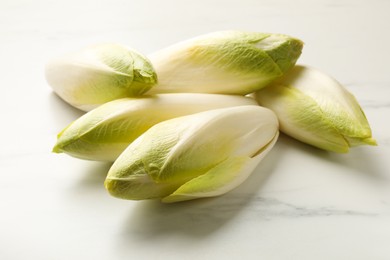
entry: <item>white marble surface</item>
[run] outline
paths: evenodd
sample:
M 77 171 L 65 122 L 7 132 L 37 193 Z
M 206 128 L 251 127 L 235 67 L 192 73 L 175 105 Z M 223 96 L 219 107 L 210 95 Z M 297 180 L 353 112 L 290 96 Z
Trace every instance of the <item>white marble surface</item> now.
M 97 1 L 1 0 L 0 5 L 0 72 L 1 101 L 0 154 L 0 259 L 111 259 L 300 259 L 354 259 L 371 260 L 390 259 L 390 78 L 389 73 L 390 47 L 390 0 L 324 0 L 318 1 L 300 0 L 180 1 L 176 0 L 120 1 Z M 344 155 L 330 154 L 299 143 L 285 136 L 281 137 L 275 148 L 244 184 L 232 192 L 222 197 L 172 205 L 165 205 L 155 201 L 138 202 L 118 200 L 109 196 L 102 185 L 109 165 L 101 163 L 83 161 L 50 152 L 58 131 L 82 114 L 65 104 L 53 94 L 44 79 L 43 67 L 47 59 L 64 52 L 100 42 L 117 42 L 127 44 L 147 54 L 174 42 L 204 33 L 224 29 L 233 29 L 285 33 L 301 38 L 306 43 L 300 62 L 319 68 L 333 75 L 357 97 L 366 113 L 379 147 L 359 147 Z

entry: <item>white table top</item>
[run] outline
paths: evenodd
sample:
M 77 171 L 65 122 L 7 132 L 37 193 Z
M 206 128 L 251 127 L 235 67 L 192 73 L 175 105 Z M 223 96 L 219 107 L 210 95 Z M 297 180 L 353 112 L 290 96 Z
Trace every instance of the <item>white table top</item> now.
M 313 1 L 303 0 L 178 1 L 174 0 L 124 1 L 95 1 L 3 0 L 0 4 L 0 64 L 1 110 L 0 147 L 0 259 L 200 259 L 333 259 L 390 259 L 390 120 L 390 51 L 390 1 L 328 0 Z M 91 44 L 103 42 L 116 42 L 126 44 L 144 53 L 150 53 L 175 42 L 208 32 L 228 29 L 282 33 L 293 35 L 304 40 L 305 46 L 299 63 L 312 65 L 334 76 L 354 94 L 365 111 L 379 146 L 354 148 L 349 154 L 343 155 L 320 151 L 282 135 L 275 147 L 245 183 L 235 190 L 219 198 L 167 205 L 154 201 L 139 202 L 119 200 L 108 195 L 103 183 L 109 164 L 78 160 L 65 155 L 50 153 L 58 132 L 83 113 L 70 107 L 54 95 L 44 79 L 43 66 L 49 58 Z

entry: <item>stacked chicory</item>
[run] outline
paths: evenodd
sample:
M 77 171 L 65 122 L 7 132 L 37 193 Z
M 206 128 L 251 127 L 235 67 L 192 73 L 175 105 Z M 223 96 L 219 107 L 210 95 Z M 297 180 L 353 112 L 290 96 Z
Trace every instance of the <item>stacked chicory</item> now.
M 203 35 L 171 46 L 146 57 L 133 49 L 117 44 L 96 45 L 49 62 L 46 69 L 47 82 L 63 100 L 80 109 L 89 111 L 60 132 L 53 151 L 59 153 L 63 152 L 80 159 L 108 161 L 114 162 L 106 177 L 105 186 L 114 197 L 133 200 L 150 199 L 160 199 L 164 202 L 173 202 L 220 195 L 234 189 L 250 175 L 276 142 L 280 131 L 298 140 L 325 150 L 344 153 L 351 147 L 364 144 L 375 145 L 368 122 L 356 99 L 339 83 L 324 73 L 307 66 L 296 65 L 304 44 L 298 39 L 286 35 L 252 32 L 224 31 Z

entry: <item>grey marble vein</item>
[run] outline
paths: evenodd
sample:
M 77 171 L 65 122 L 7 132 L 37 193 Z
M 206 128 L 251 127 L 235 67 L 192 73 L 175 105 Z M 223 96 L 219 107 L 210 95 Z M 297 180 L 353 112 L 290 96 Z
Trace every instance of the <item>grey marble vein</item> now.
M 301 206 L 286 202 L 274 198 L 258 197 L 253 200 L 255 201 L 254 206 L 252 210 L 259 216 L 267 218 L 275 218 L 273 217 L 282 218 L 312 217 L 337 216 L 365 216 L 369 217 L 379 215 L 380 213 L 365 212 L 357 210 L 349 209 L 341 209 L 333 207 L 329 207 L 323 206 L 319 207 L 305 206 Z

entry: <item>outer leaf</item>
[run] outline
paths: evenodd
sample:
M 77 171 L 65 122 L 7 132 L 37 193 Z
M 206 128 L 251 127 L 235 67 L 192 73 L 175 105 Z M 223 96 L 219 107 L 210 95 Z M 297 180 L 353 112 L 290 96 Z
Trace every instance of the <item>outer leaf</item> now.
M 259 163 L 273 147 L 278 137 L 278 132 L 268 145 L 264 147 L 253 157 L 237 157 L 229 158 L 219 164 L 204 174 L 197 177 L 187 182 L 181 186 L 174 192 L 170 195 L 162 199 L 163 202 L 167 202 L 169 203 L 205 197 L 211 197 L 221 195 L 235 188 L 247 179 Z
M 347 143 L 337 130 L 324 115 L 316 102 L 311 98 L 305 95 L 297 89 L 281 85 L 272 86 L 272 91 L 263 92 L 259 93 L 261 102 L 262 105 L 270 108 L 277 114 L 280 124 L 280 130 L 285 133 L 297 139 L 323 149 L 338 152 L 347 152 L 349 148 Z
M 157 182 L 167 182 L 179 180 L 187 181 L 204 173 L 219 163 L 232 156 L 251 156 L 256 153 L 259 149 L 265 145 L 274 137 L 278 124 L 272 112 L 263 108 L 252 106 L 242 106 L 244 107 L 227 108 L 204 112 L 185 117 L 178 118 L 163 122 L 150 129 L 144 137 L 141 146 L 145 147 L 143 159 L 143 163 L 152 178 Z

